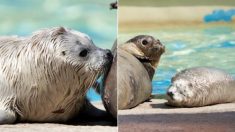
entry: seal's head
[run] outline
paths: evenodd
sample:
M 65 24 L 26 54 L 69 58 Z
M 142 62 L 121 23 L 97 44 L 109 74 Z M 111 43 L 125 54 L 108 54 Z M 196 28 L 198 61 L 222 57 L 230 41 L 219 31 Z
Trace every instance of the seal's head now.
M 0 99 L 1 106 L 4 106 L 3 110 L 10 110 L 6 112 L 4 111 L 1 113 L 11 113 L 8 115 L 0 115 L 0 125 L 3 118 L 3 123 L 6 122 L 5 119 L 13 123 L 16 119 L 15 115 L 19 115 L 19 119 L 23 121 L 50 122 L 61 122 L 66 121 L 77 115 L 80 110 L 86 105 L 86 92 L 109 65 L 112 61 L 112 56 L 111 51 L 98 48 L 93 43 L 89 36 L 80 32 L 61 27 L 57 27 L 55 28 L 43 29 L 28 37 L 21 38 L 15 37 L 0 38 L 0 51 L 4 54 L 0 56 L 0 82 L 5 82 L 0 87 L 0 96 L 4 94 L 3 98 Z M 2 100 L 6 100 L 3 104 Z
M 153 67 L 156 67 L 159 61 L 160 57 L 164 52 L 165 51 L 165 47 L 159 40 L 154 38 L 154 37 L 147 35 L 139 35 L 129 40 L 123 45 L 120 47 L 124 47 L 122 48 L 127 51 L 133 55 L 139 60 L 142 62 L 146 62 L 150 63 Z
M 47 43 L 47 48 L 48 46 L 48 38 L 50 41 L 49 50 L 48 52 L 51 53 L 58 63 L 63 63 L 68 65 L 72 65 L 77 70 L 81 70 L 81 69 L 85 72 L 97 72 L 101 73 L 108 65 L 112 60 L 112 54 L 110 50 L 106 50 L 96 47 L 93 43 L 93 42 L 89 36 L 83 33 L 73 30 L 62 27 L 57 27 L 55 28 L 46 30 L 42 30 L 41 33 L 37 33 L 34 37 L 39 40 L 40 43 Z M 43 35 L 41 37 L 37 36 L 39 35 Z
M 185 102 L 190 101 L 188 100 L 194 96 L 193 87 L 192 89 L 193 85 L 190 82 L 184 79 L 181 79 L 173 81 L 170 87 L 168 88 L 167 93 L 167 100 L 168 100 L 167 104 L 175 106 L 181 106 L 185 104 Z

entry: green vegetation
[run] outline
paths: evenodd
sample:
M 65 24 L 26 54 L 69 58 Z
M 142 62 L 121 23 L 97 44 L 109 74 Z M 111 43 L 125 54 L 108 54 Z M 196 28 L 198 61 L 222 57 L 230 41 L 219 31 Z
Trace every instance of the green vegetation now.
M 166 95 L 164 94 L 154 94 L 156 95 L 151 95 L 151 98 L 156 99 L 165 99 L 166 97 Z

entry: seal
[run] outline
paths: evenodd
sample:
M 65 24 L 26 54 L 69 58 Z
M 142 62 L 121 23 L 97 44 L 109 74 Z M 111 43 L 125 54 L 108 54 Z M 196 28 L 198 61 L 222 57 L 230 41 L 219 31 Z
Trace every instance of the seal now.
M 103 85 L 100 89 L 101 93 L 102 101 L 104 105 L 107 112 L 111 114 L 115 121 L 116 121 L 117 117 L 117 41 L 115 41 L 112 48 L 113 60 L 112 64 L 110 68 L 104 75 L 103 81 L 102 85 Z
M 96 47 L 88 35 L 77 31 L 61 27 L 55 27 L 57 28 L 44 29 L 39 31 L 28 37 L 23 38 L 17 37 L 1 37 L 0 40 L 0 118 L 0 124 L 14 123 L 17 120 L 21 121 L 40 122 L 64 122 L 77 115 L 84 106 L 89 103 L 86 98 L 86 92 L 103 72 L 110 63 L 112 59 L 112 55 L 110 50 L 106 50 Z
M 216 104 L 234 102 L 235 100 L 235 82 L 232 76 L 227 73 L 224 71 L 216 68 L 208 67 L 196 67 L 192 68 L 186 69 L 178 73 L 172 78 L 171 82 L 171 86 L 168 88 L 167 93 L 167 100 L 168 100 L 167 104 L 170 105 L 180 107 L 197 107 Z
M 117 51 L 117 73 L 118 81 L 117 79 L 118 97 L 118 109 L 127 109 L 132 108 L 145 101 L 149 99 L 152 91 L 152 87 L 151 83 L 155 70 L 158 65 L 161 55 L 165 52 L 165 48 L 158 39 L 153 38 L 152 36 L 146 35 L 140 35 L 131 39 L 123 44 L 118 46 Z

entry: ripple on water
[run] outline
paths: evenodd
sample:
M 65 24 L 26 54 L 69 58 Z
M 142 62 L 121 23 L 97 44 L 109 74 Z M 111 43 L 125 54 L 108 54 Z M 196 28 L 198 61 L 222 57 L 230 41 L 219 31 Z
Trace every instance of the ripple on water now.
M 235 48 L 235 41 L 224 41 L 226 42 L 222 42 L 219 46 L 221 48 Z
M 163 80 L 156 80 L 152 81 L 152 89 L 153 87 L 152 93 L 155 94 L 165 94 L 166 92 L 166 90 L 169 86 L 171 81 L 169 80 L 171 79 L 167 79 Z
M 185 42 L 181 40 L 175 40 L 177 41 L 173 41 L 168 43 L 168 48 L 167 46 L 168 49 L 177 50 L 181 50 L 185 48 L 186 48 L 186 42 Z
M 152 30 L 137 32 L 140 34 L 150 34 L 159 38 L 166 47 L 166 51 L 161 58 L 161 59 L 152 83 L 153 87 L 153 93 L 164 94 L 169 86 L 171 78 L 179 71 L 190 67 L 201 66 L 207 66 L 221 68 L 231 74 L 235 77 L 235 68 L 234 70 L 235 62 L 235 54 L 234 50 L 235 46 L 235 39 L 234 35 L 235 33 L 235 29 L 233 25 L 229 25 L 223 26 L 218 25 L 214 26 L 204 26 L 206 27 L 189 26 L 181 28 L 171 28 L 171 30 L 160 29 L 152 31 Z M 119 36 L 123 42 L 132 37 L 136 35 L 137 33 L 121 33 Z

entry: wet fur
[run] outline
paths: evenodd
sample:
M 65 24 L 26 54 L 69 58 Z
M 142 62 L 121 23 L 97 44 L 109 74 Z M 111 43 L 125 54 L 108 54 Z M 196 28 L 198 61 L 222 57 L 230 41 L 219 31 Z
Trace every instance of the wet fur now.
M 23 38 L 15 37 L 1 37 L 0 42 L 0 113 L 11 115 L 10 118 L 16 118 L 5 122 L 5 123 L 13 123 L 17 118 L 21 121 L 46 122 L 64 122 L 76 115 L 83 106 L 86 92 L 93 84 L 103 70 L 105 61 L 97 61 L 98 64 L 95 66 L 88 61 L 84 62 L 81 60 L 77 60 L 71 51 L 73 46 L 63 49 L 65 43 L 67 44 L 74 39 L 79 36 L 81 41 L 80 43 L 90 43 L 92 42 L 89 37 L 84 34 L 77 33 L 61 27 L 58 28 L 44 29 L 33 34 L 32 36 Z M 0 123 L 4 124 L 5 118 L 0 119 Z M 91 44 L 89 48 L 97 48 Z

